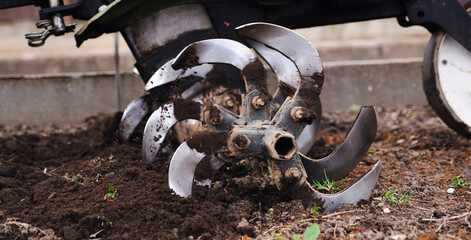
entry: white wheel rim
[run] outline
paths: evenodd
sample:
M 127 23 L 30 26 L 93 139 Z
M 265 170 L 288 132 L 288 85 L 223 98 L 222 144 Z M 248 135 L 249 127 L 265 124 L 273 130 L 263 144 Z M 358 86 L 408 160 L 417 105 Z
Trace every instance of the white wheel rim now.
M 446 33 L 439 45 L 437 58 L 435 63 L 437 67 L 437 76 L 438 86 L 442 93 L 444 102 L 447 104 L 457 120 L 460 120 L 467 125 L 471 127 L 471 53 Z

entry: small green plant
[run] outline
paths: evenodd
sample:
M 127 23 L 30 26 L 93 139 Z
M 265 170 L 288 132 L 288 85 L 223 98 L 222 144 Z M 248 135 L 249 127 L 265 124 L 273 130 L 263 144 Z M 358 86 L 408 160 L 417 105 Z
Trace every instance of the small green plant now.
M 441 147 L 444 151 L 445 150 L 447 149 L 446 145 L 448 144 L 445 143 L 441 145 Z
M 315 240 L 319 237 L 320 233 L 320 229 L 318 225 L 318 224 L 315 223 L 308 227 L 304 233 L 304 239 L 307 240 Z
M 108 194 L 107 192 L 104 198 L 106 200 L 112 200 L 116 197 L 118 196 L 117 190 L 111 185 L 110 184 L 109 189 Z
M 273 175 L 273 172 L 271 168 L 270 167 L 269 165 L 268 167 L 268 172 L 270 176 Z
M 319 237 L 320 233 L 320 229 L 318 225 L 319 224 L 314 223 L 306 229 L 304 233 L 304 239 L 307 240 L 315 240 Z M 272 236 L 279 240 L 285 240 L 285 238 L 274 232 Z M 301 239 L 298 235 L 294 235 L 293 238 L 295 240 L 301 240 Z
M 337 192 L 342 190 L 346 186 L 337 186 L 339 183 L 344 182 L 349 180 L 350 179 L 345 179 L 338 181 L 329 180 L 326 174 L 325 168 L 324 171 L 325 178 L 322 183 L 316 180 L 313 181 L 314 185 L 316 186 L 318 190 L 323 191 L 327 191 L 325 192 L 332 193 Z
M 105 179 L 106 177 L 116 174 L 114 172 L 110 172 L 104 175 Z
M 80 174 L 76 174 L 72 176 L 72 179 L 73 181 L 81 183 L 85 181 L 90 180 L 90 178 L 85 176 L 83 176 Z
M 408 201 L 411 195 L 407 190 L 403 195 L 399 196 L 401 197 L 396 197 L 397 190 L 394 190 L 394 188 L 391 188 L 391 190 L 387 192 L 386 193 L 383 197 L 377 197 L 373 199 L 381 202 L 377 205 L 379 206 L 383 206 L 387 200 L 393 203 L 398 204 L 404 203 Z
M 314 207 L 310 209 L 311 216 L 312 215 L 318 215 L 321 214 L 317 211 L 322 208 L 320 207 L 318 207 L 316 203 L 314 201 Z
M 273 235 L 275 237 L 279 240 L 285 240 L 283 237 L 278 234 L 274 232 Z
M 361 108 L 361 106 L 356 104 L 351 105 L 347 110 L 346 109 L 347 114 L 354 116 L 357 115 Z
M 468 188 L 467 186 L 471 181 L 471 180 L 466 180 L 468 179 L 461 180 L 461 178 L 457 176 L 455 179 L 451 179 L 452 183 L 452 185 L 456 185 L 463 188 L 467 189 Z
M 416 116 L 416 113 L 407 112 L 404 117 L 408 119 L 412 119 L 416 118 L 417 114 Z
M 368 153 L 373 154 L 377 153 L 378 152 L 370 149 L 368 152 Z

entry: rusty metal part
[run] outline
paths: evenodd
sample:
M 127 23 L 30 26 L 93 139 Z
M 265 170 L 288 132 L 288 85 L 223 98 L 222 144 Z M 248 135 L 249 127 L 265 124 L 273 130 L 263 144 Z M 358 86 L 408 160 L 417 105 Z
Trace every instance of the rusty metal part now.
M 259 109 L 263 108 L 267 103 L 265 99 L 259 96 L 257 96 L 252 99 L 252 104 L 254 108 Z
M 208 130 L 182 144 L 172 157 L 169 178 L 170 187 L 179 195 L 185 197 L 191 195 L 192 178 L 197 163 L 207 156 L 220 159 L 220 163 L 215 162 L 215 166 L 226 166 L 225 170 L 250 173 L 254 171 L 254 164 L 264 163 L 270 167 L 273 180 L 280 191 L 290 191 L 296 196 L 315 202 L 327 211 L 335 211 L 342 203 L 354 203 L 369 197 L 378 177 L 380 168 L 378 163 L 363 177 L 349 188 L 337 194 L 322 194 L 311 188 L 307 182 L 325 175 L 318 173 L 325 169 L 329 171 L 329 175 L 334 177 L 343 176 L 354 168 L 370 145 L 376 131 L 376 117 L 374 108 L 363 108 L 352 129 L 344 142 L 331 156 L 321 160 L 310 159 L 298 152 L 296 138 L 300 136 L 306 126 L 310 124 L 316 119 L 315 108 L 323 82 L 323 74 L 322 65 L 315 49 L 304 39 L 290 30 L 269 24 L 258 23 L 239 29 L 247 36 L 264 43 L 291 59 L 300 71 L 300 81 L 292 96 L 284 95 L 285 100 L 274 115 L 270 115 L 271 97 L 267 96 L 264 70 L 260 68 L 249 49 L 244 46 L 221 40 L 213 41 L 209 40 L 195 43 L 184 49 L 175 60 L 174 67 L 182 69 L 208 63 L 218 63 L 224 57 L 223 63 L 232 64 L 242 71 L 248 92 L 242 96 L 241 112 L 237 115 L 226 110 L 218 105 L 224 106 L 225 99 L 216 105 L 202 106 L 202 119 Z M 277 40 L 254 36 L 257 31 L 272 37 L 276 36 Z M 293 44 L 301 48 L 294 50 L 285 44 Z M 303 160 L 308 167 L 303 166 Z M 353 153 L 352 157 L 347 153 Z

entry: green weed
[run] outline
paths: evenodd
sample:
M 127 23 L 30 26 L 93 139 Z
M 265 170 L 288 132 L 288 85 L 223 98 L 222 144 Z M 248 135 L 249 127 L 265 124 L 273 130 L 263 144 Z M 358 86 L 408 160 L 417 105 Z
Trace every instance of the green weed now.
M 72 176 L 72 179 L 73 181 L 81 183 L 85 181 L 90 180 L 90 178 L 85 176 L 83 176 L 80 174 L 76 174 Z
M 356 104 L 351 105 L 347 110 L 346 109 L 347 114 L 354 116 L 356 116 L 359 112 L 361 108 L 361 106 Z
M 314 185 L 318 188 L 317 189 L 321 191 L 325 191 L 329 193 L 334 193 L 342 190 L 346 186 L 337 186 L 339 183 L 344 182 L 349 180 L 350 179 L 345 179 L 338 181 L 329 180 L 326 174 L 326 173 L 325 169 L 324 172 L 325 178 L 322 183 L 316 180 L 313 181 Z
M 117 189 L 116 189 L 111 185 L 110 184 L 109 189 L 108 194 L 107 192 L 104 198 L 106 200 L 112 200 L 116 197 L 118 196 Z
M 457 176 L 455 179 L 451 179 L 452 183 L 452 185 L 456 185 L 463 188 L 467 189 L 468 188 L 467 186 L 471 181 L 471 180 L 466 180 L 468 179 L 461 180 L 461 178 Z
M 320 207 L 318 207 L 316 203 L 314 201 L 314 207 L 310 209 L 311 216 L 312 215 L 318 215 L 321 214 L 317 211 L 322 208 Z
M 318 225 L 319 224 L 314 223 L 306 229 L 303 235 L 305 240 L 315 240 L 319 237 L 320 233 L 320 229 Z M 286 240 L 282 236 L 274 232 L 272 236 L 279 240 Z M 294 235 L 293 238 L 295 240 L 301 240 L 301 237 L 297 236 L 299 235 Z
M 377 197 L 373 199 L 381 202 L 377 205 L 379 206 L 383 206 L 387 200 L 393 203 L 398 204 L 404 203 L 408 201 L 411 195 L 407 190 L 405 193 L 398 197 L 396 197 L 398 191 L 393 189 L 395 188 L 391 188 L 391 190 L 387 192 L 386 193 L 383 197 Z

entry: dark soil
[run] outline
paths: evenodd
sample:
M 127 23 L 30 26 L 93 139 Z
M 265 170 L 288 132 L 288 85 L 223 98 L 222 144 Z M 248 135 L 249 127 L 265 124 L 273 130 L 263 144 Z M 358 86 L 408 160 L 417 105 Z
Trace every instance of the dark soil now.
M 120 115 L 90 117 L 82 125 L 65 127 L 50 126 L 46 127 L 0 127 L 0 239 L 104 239 L 246 239 L 251 238 L 272 239 L 275 232 L 286 239 L 292 239 L 294 234 L 302 235 L 305 229 L 313 223 L 319 224 L 322 239 L 439 239 L 471 239 L 471 195 L 470 184 L 465 188 L 452 185 L 451 178 L 471 179 L 471 141 L 460 136 L 447 128 L 428 108 L 414 107 L 400 110 L 378 109 L 379 127 L 377 137 L 368 154 L 349 177 L 353 178 L 364 172 L 378 160 L 382 161 L 382 172 L 371 199 L 358 205 L 345 205 L 335 214 L 322 213 L 317 214 L 298 200 L 293 200 L 274 186 L 256 178 L 230 179 L 213 182 L 211 187 L 195 186 L 192 197 L 185 199 L 177 196 L 168 188 L 167 181 L 168 163 L 164 160 L 156 160 L 150 170 L 141 162 L 141 147 L 139 141 L 123 144 L 116 142 L 116 136 Z M 325 113 L 322 120 L 321 132 L 312 155 L 322 157 L 332 151 L 342 140 L 355 117 L 345 113 Z M 393 188 L 401 195 L 408 191 L 411 195 L 407 202 L 398 204 L 388 201 L 382 206 L 372 198 L 383 196 Z M 447 190 L 451 186 L 456 190 L 448 195 Z M 114 198 L 109 186 L 115 189 Z
M 246 66 L 242 70 L 242 74 L 243 74 L 245 78 L 247 83 L 251 86 L 265 94 L 265 95 L 269 96 L 267 84 L 265 79 L 267 77 L 265 68 L 264 68 L 262 63 L 257 59 Z M 248 91 L 254 90 L 252 89 L 248 89 Z
M 228 132 L 210 131 L 202 131 L 196 133 L 185 141 L 190 149 L 194 149 L 199 152 L 208 155 L 216 153 L 224 146 L 225 146 L 227 142 Z
M 174 114 L 176 119 L 179 120 L 183 120 L 191 118 L 194 119 L 199 119 L 200 114 L 201 110 L 201 105 L 198 103 L 190 99 L 176 99 L 173 101 L 174 107 Z

